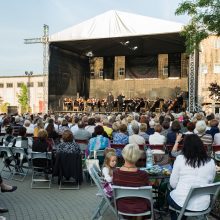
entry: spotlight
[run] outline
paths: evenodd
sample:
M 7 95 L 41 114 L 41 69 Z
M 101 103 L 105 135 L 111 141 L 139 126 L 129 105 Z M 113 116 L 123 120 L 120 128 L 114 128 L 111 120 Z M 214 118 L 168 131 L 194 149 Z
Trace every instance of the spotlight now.
M 135 46 L 131 49 L 133 50 L 137 50 L 138 48 L 138 46 Z
M 91 51 L 90 51 L 86 53 L 86 56 L 91 57 L 93 56 L 93 52 Z

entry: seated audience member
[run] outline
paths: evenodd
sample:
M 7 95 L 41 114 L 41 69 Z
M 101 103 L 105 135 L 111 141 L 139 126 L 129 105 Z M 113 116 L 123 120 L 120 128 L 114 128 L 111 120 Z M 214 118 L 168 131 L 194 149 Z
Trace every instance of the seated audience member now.
M 78 123 L 78 129 L 74 134 L 74 138 L 75 140 L 79 140 L 80 142 L 80 140 L 87 141 L 91 138 L 91 133 L 90 135 L 89 131 L 85 130 L 85 126 L 84 122 L 80 121 Z M 85 150 L 87 148 L 87 144 L 78 142 L 79 145 L 81 150 Z
M 189 191 L 191 187 L 196 186 L 205 185 L 213 182 L 215 175 L 216 171 L 215 164 L 213 159 L 209 158 L 201 140 L 198 136 L 194 134 L 190 134 L 185 136 L 183 145 L 182 154 L 177 157 L 174 163 L 173 169 L 170 178 L 170 184 L 173 189 L 170 193 L 168 197 L 168 201 L 169 205 L 176 209 L 181 209 L 185 201 Z M 205 210 L 208 208 L 210 201 L 210 196 L 198 196 L 195 198 L 191 198 L 186 209 L 190 211 L 200 211 Z M 171 219 L 176 220 L 177 216 L 176 212 L 171 211 Z M 185 217 L 181 219 L 186 219 Z
M 35 152 L 48 152 L 52 151 L 52 146 L 50 142 L 48 140 L 48 134 L 46 130 L 44 129 L 40 129 L 38 133 L 38 138 L 33 140 L 35 141 L 33 142 L 32 151 Z M 49 169 L 49 165 L 47 160 L 38 158 L 34 160 L 34 166 L 45 167 L 47 166 Z
M 216 133 L 214 136 L 214 140 L 213 144 L 216 145 L 220 145 L 220 133 Z
M 113 184 L 115 185 L 129 187 L 136 187 L 145 186 L 149 185 L 147 172 L 139 170 L 135 165 L 141 156 L 141 152 L 139 149 L 138 145 L 134 144 L 127 144 L 122 151 L 122 155 L 124 159 L 124 165 L 120 168 L 116 168 L 113 172 Z M 122 212 L 131 212 L 137 214 L 146 211 L 150 210 L 150 206 L 149 202 L 145 199 L 139 198 L 124 198 L 117 201 L 118 209 Z
M 48 142 L 48 134 L 46 130 L 42 129 L 40 130 L 39 130 L 38 134 L 38 138 L 34 140 L 32 148 L 32 151 L 39 152 L 47 152 L 52 151 L 52 147 L 50 142 Z
M 25 152 L 28 153 L 28 148 L 32 148 L 32 146 L 33 142 L 31 138 L 27 138 L 26 135 L 26 128 L 24 127 L 20 127 L 18 134 L 18 136 L 14 139 L 12 147 L 20 147 L 24 148 Z
M 91 134 L 86 130 L 85 131 L 85 126 L 84 122 L 80 121 L 78 123 L 78 129 L 74 134 L 74 139 L 85 140 L 89 140 L 91 138 Z
M 23 127 L 24 126 L 27 130 L 26 131 L 27 134 L 33 134 L 34 133 L 34 129 L 32 125 L 31 127 L 31 122 L 29 120 L 25 120 L 24 123 Z
M 75 116 L 73 119 L 73 126 L 71 128 L 71 132 L 74 134 L 78 129 L 78 123 L 80 119 L 78 118 L 80 117 Z
M 154 122 L 154 120 L 150 120 L 149 122 L 149 126 L 147 130 L 147 134 L 150 135 L 154 133 L 155 120 Z
M 58 133 L 58 126 L 55 122 L 54 124 L 54 120 L 51 118 L 49 119 L 48 120 L 48 124 L 47 122 L 44 126 L 44 129 L 46 129 L 49 124 L 53 124 L 56 132 Z
M 10 120 L 7 116 L 6 119 L 5 117 L 1 125 L 1 129 L 0 133 L 6 133 L 6 129 L 10 124 Z
M 218 124 L 219 124 L 218 120 L 214 119 L 213 118 L 210 122 L 210 128 L 211 126 L 210 130 L 207 130 L 206 133 L 211 135 L 214 140 L 214 136 L 216 133 L 220 133 L 219 132 Z
M 117 157 L 115 153 L 116 152 L 108 152 L 105 156 L 104 162 L 102 170 L 102 174 L 104 178 L 105 183 L 103 187 L 105 192 L 108 197 L 112 197 L 112 189 L 111 185 L 112 181 L 113 171 L 115 169 L 117 161 Z
M 33 132 L 34 136 L 34 137 L 38 137 L 38 132 L 40 129 L 44 129 L 44 124 L 42 120 L 43 119 L 38 119 L 37 124 L 37 125 L 34 129 L 34 134 Z
M 164 136 L 160 134 L 162 130 L 162 129 L 161 125 L 157 124 L 159 125 L 156 125 L 154 129 L 155 129 L 155 130 L 154 134 L 150 135 L 149 138 L 149 144 L 156 145 L 161 145 L 165 144 L 166 140 L 165 136 Z
M 119 133 L 119 129 L 120 123 L 118 122 L 113 122 L 112 125 L 112 131 L 113 129 L 112 134 L 112 140 L 114 137 L 114 135 Z
M 147 124 L 145 123 L 141 123 L 139 127 L 140 131 L 139 130 L 139 135 L 143 137 L 145 140 L 145 142 L 149 142 L 149 135 L 145 132 L 147 132 Z
M 131 144 L 144 145 L 145 143 L 145 139 L 141 136 L 139 134 L 139 126 L 137 122 L 132 122 L 131 126 L 133 134 L 134 135 L 129 136 L 129 144 Z
M 44 130 L 46 130 L 48 134 L 48 138 L 52 138 L 54 141 L 55 142 L 59 137 L 58 133 L 56 131 L 53 123 L 49 123 L 46 129 Z
M 99 150 L 103 150 L 108 147 L 110 147 L 110 143 L 109 138 L 105 137 L 104 134 L 105 133 L 103 127 L 100 125 L 99 125 L 95 127 L 94 133 L 94 137 L 93 137 L 89 140 L 88 149 L 89 153 L 90 151 Z
M 60 127 L 59 125 L 59 130 L 58 131 L 59 135 L 62 135 L 65 130 L 69 130 L 70 132 L 70 128 L 68 126 L 68 121 L 65 119 L 63 119 L 61 125 Z
M 201 120 L 197 122 L 196 125 L 196 129 L 198 133 L 197 134 L 198 136 L 202 141 L 204 145 L 212 145 L 213 141 L 211 134 L 207 134 L 206 131 L 206 124 L 204 120 Z
M 81 151 L 79 146 L 74 140 L 72 132 L 68 130 L 65 130 L 62 135 L 63 142 L 59 144 L 58 143 L 57 150 L 58 154 L 59 152 L 68 153 L 80 153 Z
M 6 146 L 8 146 L 8 144 L 13 142 L 15 137 L 12 135 L 13 131 L 13 128 L 10 126 L 9 126 L 5 128 L 6 133 L 4 137 L 5 145 Z
M 94 117 L 90 117 L 88 120 L 88 124 L 85 128 L 85 130 L 86 130 L 92 135 L 94 133 L 95 123 L 95 118 Z
M 171 144 L 171 145 L 175 143 L 176 137 L 179 132 L 180 132 L 181 128 L 179 121 L 176 120 L 172 122 L 171 129 L 168 133 L 167 136 L 167 144 Z
M 162 130 L 160 134 L 164 136 L 165 136 L 166 140 L 167 139 L 167 135 L 170 127 L 170 122 L 165 120 L 164 120 L 162 124 Z
M 119 127 L 119 132 L 115 133 L 113 137 L 113 144 L 128 144 L 128 139 L 127 130 L 127 126 L 125 124 L 121 124 Z
M 15 116 L 14 121 L 14 123 L 12 123 L 13 131 L 13 135 L 16 136 L 18 135 L 19 131 L 19 129 L 23 126 L 21 124 L 21 120 L 19 116 L 17 116 L 19 115 Z
M 191 122 L 188 122 L 187 125 L 187 130 L 184 134 L 186 135 L 195 133 L 194 132 L 195 126 L 195 123 Z
M 104 130 L 107 134 L 110 139 L 112 138 L 112 134 L 113 130 L 111 127 L 111 125 L 108 120 L 109 119 L 104 119 L 103 122 L 103 128 Z

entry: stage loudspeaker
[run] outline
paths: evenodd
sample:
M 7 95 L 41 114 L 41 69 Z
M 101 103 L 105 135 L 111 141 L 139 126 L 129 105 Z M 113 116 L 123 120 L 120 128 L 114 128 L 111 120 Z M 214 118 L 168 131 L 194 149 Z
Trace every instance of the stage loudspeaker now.
M 7 109 L 7 114 L 10 115 L 14 115 L 18 114 L 18 107 L 16 106 L 8 106 Z

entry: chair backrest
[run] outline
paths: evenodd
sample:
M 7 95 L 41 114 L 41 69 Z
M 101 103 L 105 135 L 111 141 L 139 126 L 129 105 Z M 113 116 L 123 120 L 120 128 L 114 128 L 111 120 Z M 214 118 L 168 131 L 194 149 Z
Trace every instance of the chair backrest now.
M 152 190 L 152 186 L 133 187 L 129 187 L 119 186 L 113 185 L 112 188 L 113 188 L 114 202 L 118 214 L 120 214 L 130 216 L 138 216 L 151 215 L 151 219 L 153 219 L 153 199 Z M 149 201 L 151 205 L 151 210 L 149 211 L 144 211 L 146 212 L 136 214 L 132 213 L 132 211 L 131 209 L 129 213 L 120 212 L 117 207 L 117 200 L 120 199 L 125 198 L 129 198 L 127 197 L 142 198 L 143 198 Z
M 93 158 L 97 159 L 95 158 L 98 157 L 104 157 L 104 150 L 98 150 L 94 151 L 90 151 L 89 156 L 90 159 Z
M 32 161 L 34 159 L 48 159 L 48 160 L 52 159 L 52 152 L 31 152 L 31 157 Z
M 212 149 L 214 153 L 215 152 L 220 151 L 220 145 L 212 145 Z
M 220 182 L 218 182 L 216 183 L 208 184 L 204 186 L 192 187 L 189 192 L 184 203 L 184 204 L 178 217 L 178 219 L 181 219 L 184 214 L 185 211 L 187 207 L 189 201 L 192 197 L 197 196 L 210 195 L 211 197 L 211 201 L 208 208 L 203 212 L 208 213 L 211 211 L 211 210 L 218 195 L 220 190 Z
M 118 149 L 122 149 L 121 150 L 126 146 L 123 144 L 115 144 L 111 143 L 110 147 L 116 150 Z
M 0 152 L 3 152 L 5 157 L 9 157 L 13 155 L 12 150 L 11 152 L 11 148 L 3 146 L 0 146 Z

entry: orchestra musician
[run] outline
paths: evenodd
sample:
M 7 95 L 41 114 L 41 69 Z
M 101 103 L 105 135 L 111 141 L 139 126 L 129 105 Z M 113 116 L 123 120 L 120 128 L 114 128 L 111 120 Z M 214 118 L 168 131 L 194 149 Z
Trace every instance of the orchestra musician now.
M 118 111 L 121 112 L 123 111 L 123 105 L 125 96 L 121 93 L 117 98 L 118 98 Z
M 113 110 L 114 104 L 114 97 L 110 91 L 107 97 L 107 101 L 106 99 L 107 103 L 107 111 L 111 112 Z
M 150 110 L 150 111 L 155 112 L 156 108 L 159 108 L 160 106 L 160 98 L 158 97 L 157 96 L 156 100 Z

